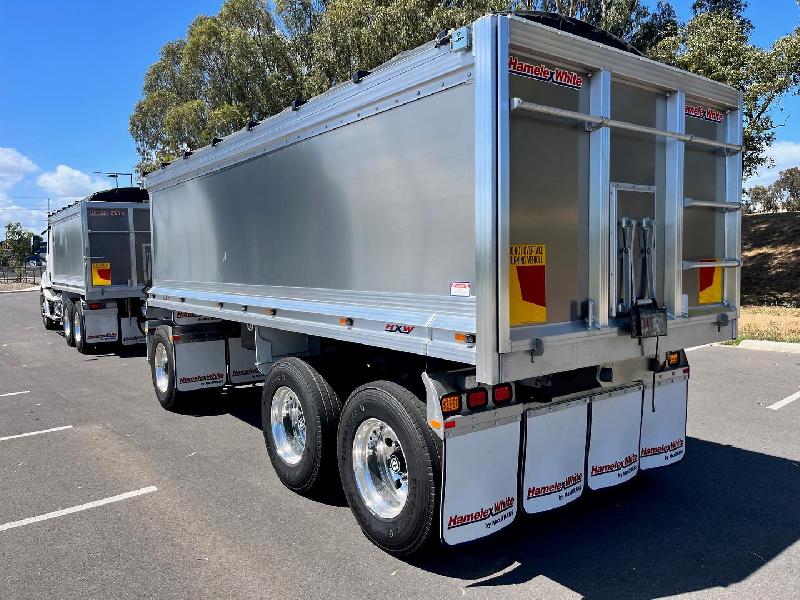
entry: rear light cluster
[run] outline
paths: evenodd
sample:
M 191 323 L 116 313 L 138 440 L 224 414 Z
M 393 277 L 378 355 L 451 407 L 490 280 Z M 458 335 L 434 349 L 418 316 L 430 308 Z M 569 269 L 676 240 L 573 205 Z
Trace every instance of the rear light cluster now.
M 88 309 L 91 310 L 97 310 L 105 308 L 105 305 L 101 303 L 89 303 L 88 305 Z
M 467 410 L 478 410 L 483 409 L 489 406 L 490 394 L 492 404 L 497 407 L 504 406 L 511 403 L 513 399 L 513 386 L 509 383 L 503 383 L 490 388 L 478 387 L 469 390 L 464 393 L 454 392 L 445 394 L 440 397 L 440 402 L 442 413 L 445 418 L 461 413 L 464 402 Z

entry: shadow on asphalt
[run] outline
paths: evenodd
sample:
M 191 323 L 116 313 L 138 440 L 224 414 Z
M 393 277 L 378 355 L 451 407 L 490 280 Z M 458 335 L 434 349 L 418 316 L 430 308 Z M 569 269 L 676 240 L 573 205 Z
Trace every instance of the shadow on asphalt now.
M 192 407 L 182 413 L 192 416 L 201 417 L 228 414 L 261 431 L 262 427 L 261 416 L 261 399 L 262 385 L 254 386 L 228 387 L 216 393 L 211 393 L 205 398 L 201 397 L 197 403 L 193 402 Z M 331 473 L 330 481 L 336 484 L 323 486 L 324 491 L 307 496 L 310 500 L 333 506 L 346 507 L 347 503 L 343 491 L 339 482 L 338 473 Z M 263 457 L 268 461 L 266 449 Z
M 616 488 L 590 493 L 563 509 L 529 517 L 520 515 L 516 523 L 496 536 L 445 551 L 436 544 L 406 561 L 415 567 L 444 576 L 475 581 L 467 587 L 486 588 L 524 583 L 542 575 L 585 597 L 604 599 L 659 597 L 726 586 L 742 581 L 800 539 L 800 466 L 797 462 L 689 437 L 686 459 L 674 466 L 640 473 L 633 481 Z M 193 416 L 231 415 L 260 430 L 260 386 L 227 389 L 209 397 L 191 410 Z M 347 506 L 340 488 L 329 497 L 312 499 L 335 506 Z
M 697 439 L 688 438 L 686 459 L 673 467 L 643 472 L 629 484 L 588 495 L 559 511 L 518 519 L 517 523 L 494 537 L 449 551 L 445 560 L 436 548 L 408 561 L 417 567 L 446 576 L 470 579 L 485 578 L 467 587 L 488 588 L 526 582 L 542 575 L 588 598 L 651 598 L 727 586 L 745 579 L 800 539 L 800 463 Z

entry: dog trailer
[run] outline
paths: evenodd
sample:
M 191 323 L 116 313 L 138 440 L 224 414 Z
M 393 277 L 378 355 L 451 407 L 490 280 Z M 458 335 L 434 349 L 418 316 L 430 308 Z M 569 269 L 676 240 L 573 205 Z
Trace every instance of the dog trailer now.
M 446 545 L 466 542 L 497 532 L 522 516 L 562 507 L 585 493 L 627 482 L 641 470 L 669 465 L 684 458 L 689 368 L 684 348 L 735 338 L 739 313 L 742 96 L 732 88 L 642 57 L 608 36 L 584 37 L 589 26 L 561 18 L 571 31 L 549 26 L 546 14 L 491 14 L 309 100 L 177 159 L 148 175 L 154 246 L 153 286 L 148 293 L 148 354 L 156 396 L 167 409 L 192 400 L 195 391 L 263 380 L 262 421 L 268 454 L 283 484 L 301 493 L 330 484 L 337 470 L 353 514 L 370 540 L 391 553 L 410 554 L 436 531 Z
M 151 277 L 150 216 L 147 191 L 132 187 L 100 191 L 48 215 L 46 269 L 42 276 L 40 300 L 43 322 L 47 329 L 63 328 L 66 343 L 85 353 L 95 345 L 121 342 L 124 346 L 144 343 L 144 289 Z

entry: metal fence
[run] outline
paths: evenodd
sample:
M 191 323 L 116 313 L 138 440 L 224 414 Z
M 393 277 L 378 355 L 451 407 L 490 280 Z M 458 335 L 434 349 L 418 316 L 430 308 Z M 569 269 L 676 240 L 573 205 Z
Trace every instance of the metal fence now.
M 0 283 L 28 283 L 36 286 L 40 281 L 44 267 L 38 266 L 35 267 L 25 266 L 23 267 L 0 267 Z

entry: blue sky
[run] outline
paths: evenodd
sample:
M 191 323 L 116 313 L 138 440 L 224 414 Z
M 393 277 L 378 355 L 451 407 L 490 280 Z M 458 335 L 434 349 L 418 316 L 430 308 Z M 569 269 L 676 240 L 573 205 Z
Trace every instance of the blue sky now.
M 12 219 L 41 231 L 47 195 L 53 204 L 109 186 L 110 180 L 92 173 L 94 170 L 130 172 L 138 159 L 128 131 L 128 118 L 140 95 L 143 75 L 165 42 L 182 37 L 195 15 L 217 13 L 223 0 L 138 0 L 134 2 L 87 0 L 68 2 L 61 0 L 0 0 L 0 199 L 0 225 Z M 795 0 L 751 0 L 747 15 L 755 25 L 752 42 L 765 46 L 800 24 L 800 11 Z M 794 97 L 784 103 L 785 110 L 776 120 L 787 122 L 778 132 L 779 141 L 772 151 L 779 168 L 761 174 L 758 182 L 769 182 L 780 168 L 800 164 L 800 98 Z M 672 0 L 682 20 L 690 18 L 692 0 Z

